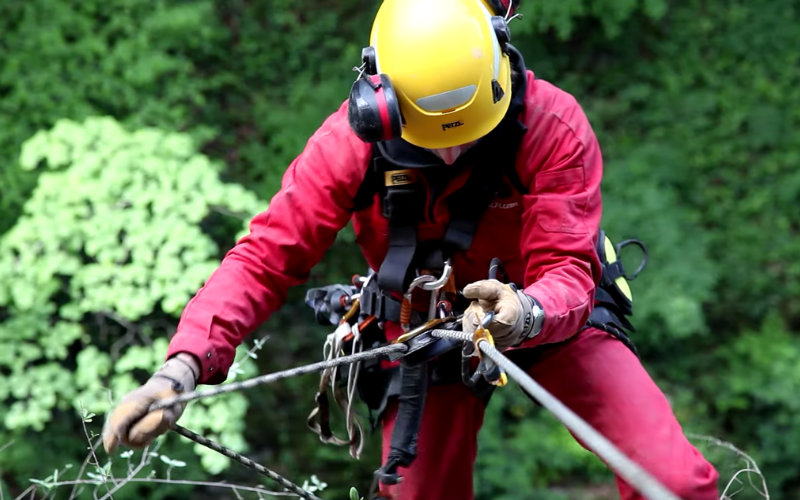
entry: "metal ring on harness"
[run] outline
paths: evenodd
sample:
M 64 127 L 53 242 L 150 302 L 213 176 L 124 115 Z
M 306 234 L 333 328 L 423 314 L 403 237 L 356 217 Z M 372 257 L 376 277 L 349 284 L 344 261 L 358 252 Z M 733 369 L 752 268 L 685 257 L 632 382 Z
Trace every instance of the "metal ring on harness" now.
M 622 275 L 629 281 L 633 281 L 646 266 L 648 259 L 648 255 L 646 247 L 641 241 L 634 239 L 629 239 L 618 243 L 615 248 L 617 259 L 621 260 L 621 252 L 624 247 L 632 244 L 639 247 L 643 253 L 642 261 L 635 271 L 630 274 L 626 273 Z

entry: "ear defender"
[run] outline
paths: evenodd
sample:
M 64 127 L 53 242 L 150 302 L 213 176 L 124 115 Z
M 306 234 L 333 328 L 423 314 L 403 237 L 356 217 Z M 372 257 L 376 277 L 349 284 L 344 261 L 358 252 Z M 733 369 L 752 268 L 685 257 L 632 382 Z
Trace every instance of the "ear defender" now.
M 362 67 L 358 79 L 352 84 L 348 106 L 348 117 L 350 125 L 357 136 L 364 141 L 370 143 L 391 140 L 401 136 L 403 122 L 398 100 L 389 78 L 383 74 L 377 74 L 376 56 L 374 47 L 367 47 L 362 50 Z
M 489 0 L 489 5 L 492 11 L 491 23 L 494 30 L 499 44 L 504 53 L 508 54 L 507 44 L 509 44 L 511 39 L 511 35 L 508 23 L 516 17 L 521 17 L 521 14 L 515 13 L 519 7 L 519 0 Z

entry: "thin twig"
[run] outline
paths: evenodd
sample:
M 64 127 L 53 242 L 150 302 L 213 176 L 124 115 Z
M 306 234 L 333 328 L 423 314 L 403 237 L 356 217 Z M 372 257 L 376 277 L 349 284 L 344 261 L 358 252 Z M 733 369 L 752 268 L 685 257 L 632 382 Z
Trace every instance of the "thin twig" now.
M 27 488 L 16 497 L 15 500 L 20 500 L 30 493 L 30 498 L 34 498 L 34 496 L 37 491 L 39 486 L 37 484 L 33 484 Z M 65 473 L 71 466 L 67 465 L 64 469 L 60 471 L 56 470 L 54 478 L 60 477 L 64 475 Z
M 97 324 L 99 331 L 99 337 L 103 343 L 107 342 L 109 335 L 109 329 L 108 324 L 106 320 L 106 316 L 101 313 L 97 313 L 94 315 L 95 319 L 95 323 Z
M 11 440 L 0 447 L 0 453 L 4 452 L 3 451 L 14 443 L 14 440 Z
M 99 460 L 95 452 L 97 445 L 100 441 L 101 438 L 98 438 L 98 442 L 93 445 L 91 441 L 91 437 L 87 428 L 86 424 L 86 420 L 81 414 L 81 421 L 84 434 L 88 441 L 90 446 L 90 455 L 94 460 L 94 465 L 103 471 L 104 476 L 105 475 L 105 471 L 100 464 Z M 109 467 L 108 475 L 113 481 L 113 476 Z M 82 410 L 83 410 L 82 404 L 79 403 Z M 108 488 L 106 485 L 106 489 L 108 492 Z
M 15 499 L 16 500 L 20 500 L 24 497 L 31 491 L 35 491 L 37 487 L 37 485 L 33 484 L 26 489 L 18 495 Z
M 220 205 L 210 205 L 209 209 L 222 215 L 233 217 L 241 220 L 246 222 L 250 220 L 251 216 L 245 213 L 241 212 L 235 212 Z
M 14 443 L 14 440 L 11 440 L 0 447 L 0 453 L 4 452 L 3 451 Z M 2 482 L 0 482 L 0 500 L 5 500 L 4 493 Z
M 264 343 L 270 338 L 270 334 L 265 334 L 262 338 L 254 340 L 254 346 L 246 352 L 246 355 L 242 357 L 239 361 L 233 363 L 229 369 L 229 373 L 232 373 L 246 362 L 251 355 L 258 351 L 262 348 Z
M 156 478 L 140 478 L 132 477 L 118 481 L 126 483 L 149 483 L 166 484 L 190 486 L 216 487 L 229 489 L 285 497 L 296 497 L 296 493 L 287 492 L 271 491 L 259 486 L 255 487 L 230 484 L 219 482 L 184 480 L 175 479 L 171 480 Z M 96 480 L 84 479 L 82 480 L 72 480 L 53 483 L 49 486 L 53 487 L 96 484 Z
M 126 484 L 131 481 L 135 477 L 128 477 L 116 484 L 107 494 L 100 498 L 100 500 L 113 499 L 113 494 L 115 493 Z M 140 463 L 134 470 L 131 476 L 136 476 L 139 472 L 146 464 L 143 454 L 143 459 Z
M 714 445 L 727 449 L 735 453 L 744 459 L 746 464 L 745 469 L 738 471 L 730 480 L 723 491 L 720 500 L 725 500 L 729 499 L 740 491 L 734 492 L 733 495 L 726 496 L 729 489 L 734 481 L 741 483 L 737 478 L 741 473 L 747 472 L 750 485 L 766 500 L 770 500 L 765 478 L 754 459 L 731 443 L 719 440 L 719 439 L 709 436 L 687 433 L 687 437 L 703 440 Z M 762 490 L 753 484 L 750 472 L 757 474 L 761 480 L 761 484 Z
M 730 494 L 727 494 L 728 490 L 732 485 L 735 482 L 742 484 L 738 479 L 738 476 L 743 473 L 758 472 L 754 469 L 746 468 L 736 472 L 727 484 L 721 496 L 721 499 L 726 500 L 732 499 L 735 495 L 742 491 L 743 491 L 744 487 Z
M 92 453 L 89 453 L 84 460 L 81 467 L 78 472 L 77 477 L 82 477 L 85 470 L 88 464 L 92 457 Z M 72 500 L 76 498 L 81 490 L 78 489 L 78 483 L 73 488 L 68 499 L 68 500 Z M 100 436 L 93 446 L 89 441 L 90 447 L 93 452 L 101 442 L 102 438 Z
M 114 312 L 107 312 L 102 314 L 113 320 L 130 331 L 133 331 L 147 346 L 152 346 L 152 339 L 148 336 L 143 334 L 140 328 L 134 323 Z

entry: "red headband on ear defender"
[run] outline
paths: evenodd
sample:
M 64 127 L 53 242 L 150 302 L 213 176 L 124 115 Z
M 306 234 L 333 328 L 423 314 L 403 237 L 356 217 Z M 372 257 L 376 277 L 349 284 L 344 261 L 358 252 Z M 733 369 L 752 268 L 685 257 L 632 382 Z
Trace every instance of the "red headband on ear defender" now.
M 487 0 L 491 7 L 494 15 L 502 16 L 505 17 L 507 13 L 509 17 L 513 16 L 519 8 L 520 0 Z M 511 4 L 511 10 L 509 13 L 509 4 Z

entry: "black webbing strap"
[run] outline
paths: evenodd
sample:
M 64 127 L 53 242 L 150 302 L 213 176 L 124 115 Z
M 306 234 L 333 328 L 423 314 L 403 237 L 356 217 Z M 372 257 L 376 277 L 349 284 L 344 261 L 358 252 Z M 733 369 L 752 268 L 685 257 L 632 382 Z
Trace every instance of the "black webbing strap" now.
M 397 176 L 404 178 L 400 184 L 392 184 L 392 178 L 385 182 L 383 200 L 383 215 L 389 220 L 389 246 L 388 251 L 378 272 L 378 284 L 380 289 L 402 293 L 406 291 L 410 281 L 417 244 L 416 232 L 418 223 L 423 219 L 426 203 L 425 193 L 415 178 L 416 174 L 408 172 Z M 382 165 L 384 174 L 395 168 L 381 157 L 376 157 L 375 161 L 380 169 Z M 390 178 L 395 176 L 387 174 Z
M 400 480 L 398 472 L 398 467 L 409 467 L 417 455 L 417 443 L 419 430 L 421 423 L 428 386 L 428 368 L 427 363 L 412 365 L 407 364 L 401 361 L 400 368 L 400 375 L 401 385 L 397 411 L 388 456 L 385 464 L 375 472 L 375 481 L 373 485 L 373 494 L 377 492 L 381 484 L 386 485 L 397 484 Z
M 626 275 L 622 262 L 618 256 L 617 260 L 612 263 L 605 263 L 603 270 L 602 279 L 610 286 L 614 281 L 620 277 L 625 277 Z
M 389 249 L 378 273 L 378 283 L 381 289 L 403 293 L 407 290 L 409 282 L 409 275 L 413 268 L 413 262 L 416 251 L 417 240 L 416 235 L 416 225 L 406 225 L 389 223 Z
M 416 226 L 423 218 L 427 200 L 418 185 L 402 186 L 386 186 L 386 193 L 383 198 L 384 214 L 389 221 L 389 249 L 378 274 L 378 284 L 383 289 L 404 293 L 413 277 L 413 268 L 441 269 L 445 260 L 457 252 L 469 250 L 481 217 L 489 206 L 502 182 L 506 170 L 495 165 L 509 165 L 513 171 L 518 144 L 527 129 L 513 116 L 509 116 L 487 136 L 467 160 L 474 165 L 472 173 L 464 186 L 450 196 L 448 203 L 451 219 L 442 241 L 426 242 L 421 248 L 417 245 Z

